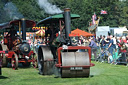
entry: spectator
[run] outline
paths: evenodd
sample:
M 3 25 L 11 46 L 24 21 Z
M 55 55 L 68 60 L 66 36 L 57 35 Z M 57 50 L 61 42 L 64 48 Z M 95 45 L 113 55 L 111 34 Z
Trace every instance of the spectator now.
M 84 46 L 89 46 L 89 42 L 87 38 L 84 38 L 83 43 L 84 41 Z
M 84 39 L 83 36 L 80 36 L 79 40 L 79 44 L 80 46 L 84 43 L 83 40 Z
M 113 58 L 110 52 L 108 55 L 108 63 L 112 63 L 113 62 Z
M 98 42 L 100 42 L 102 38 L 102 35 L 100 35 L 99 39 L 98 37 Z
M 106 47 L 105 36 L 103 36 L 100 43 L 101 49 L 102 57 L 105 57 L 107 55 L 105 51 L 106 49 Z
M 97 59 L 97 46 L 93 39 L 90 38 L 89 41 L 90 42 L 89 47 L 91 47 L 91 49 L 94 54 L 94 57 L 96 61 Z
M 73 46 L 77 46 L 78 42 L 75 38 L 74 36 L 72 39 L 72 44 Z
M 37 48 L 39 48 L 40 43 L 41 43 L 39 39 L 37 41 Z
M 112 64 L 116 63 L 116 61 L 119 57 L 118 53 L 118 49 L 115 49 L 114 55 L 111 57 L 113 57 L 113 61 Z
M 122 37 L 122 39 L 119 44 L 118 44 L 120 48 L 121 58 L 120 60 L 124 62 L 126 62 L 126 55 L 127 49 L 126 44 L 127 42 L 125 37 Z
M 107 48 L 109 52 L 109 54 L 110 52 L 113 57 L 113 41 L 112 37 L 113 39 L 112 35 L 110 35 L 110 39 L 108 48 Z
M 105 43 L 105 36 L 103 36 L 100 42 L 101 49 L 104 50 L 105 50 L 106 46 L 105 45 L 106 41 Z
M 116 42 L 117 44 L 115 36 L 113 36 L 113 48 L 116 49 Z
M 105 39 L 106 44 L 106 48 L 108 48 L 110 39 L 110 36 L 106 36 L 108 37 Z

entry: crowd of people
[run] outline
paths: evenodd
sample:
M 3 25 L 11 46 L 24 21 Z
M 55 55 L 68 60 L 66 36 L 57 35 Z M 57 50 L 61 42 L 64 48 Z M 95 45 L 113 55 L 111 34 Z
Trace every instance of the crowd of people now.
M 84 37 L 81 36 L 79 39 L 79 44 L 77 45 L 87 46 L 91 47 L 92 53 L 93 55 L 94 53 L 94 57 L 95 61 L 99 61 L 100 60 L 102 62 L 104 62 L 106 59 L 108 63 L 112 63 L 117 64 L 118 61 L 118 63 L 120 62 L 127 63 L 128 59 L 127 61 L 128 51 L 128 35 L 126 36 L 121 37 L 111 36 L 113 35 L 103 36 L 101 34 L 101 36 L 94 38 L 96 37 L 92 37 L 88 38 Z
M 103 36 L 101 34 L 101 36 L 94 38 L 96 37 L 89 37 L 89 38 L 82 36 L 78 37 L 78 38 L 77 40 L 74 36 L 72 39 L 73 43 L 73 45 L 82 46 L 87 46 L 91 47 L 92 55 L 94 55 L 94 58 L 92 58 L 96 61 L 99 61 L 104 62 L 105 60 L 109 63 L 125 62 L 127 63 L 128 59 L 127 60 L 128 52 L 128 35 L 126 36 L 121 37 L 111 36 L 113 35 Z M 27 41 L 29 42 L 31 47 L 33 47 L 34 46 L 36 50 L 36 52 L 39 46 L 39 45 L 43 45 L 46 43 L 44 42 L 45 40 L 40 37 L 36 39 L 35 38 L 35 42 L 31 42 L 34 40 L 30 39 Z
M 29 38 L 27 40 L 32 50 L 35 50 L 37 52 L 40 45 L 44 45 L 45 43 L 42 38 L 43 37 L 38 37 L 34 38 L 34 39 L 33 41 L 33 37 Z
M 94 59 L 95 61 L 99 61 L 99 60 L 103 62 L 106 59 L 108 63 L 116 63 L 117 61 L 122 62 L 120 61 L 125 62 L 127 62 L 128 60 L 127 58 L 128 54 L 128 35 L 126 36 L 119 37 L 110 35 L 106 36 L 102 36 L 102 35 L 100 36 L 95 38 L 94 36 L 92 37 L 86 37 L 82 36 L 78 37 L 78 39 L 75 38 L 77 37 L 73 37 L 72 40 L 72 45 L 83 46 L 87 46 L 91 47 L 92 54 L 94 55 Z M 37 50 L 40 45 L 44 45 L 45 44 L 44 39 L 46 38 L 42 39 L 42 37 L 40 37 L 36 38 L 33 42 L 33 38 L 29 38 L 28 41 L 28 42 L 33 50 L 33 46 L 34 47 L 36 51 L 37 51 Z M 3 43 L 3 40 L 0 42 Z

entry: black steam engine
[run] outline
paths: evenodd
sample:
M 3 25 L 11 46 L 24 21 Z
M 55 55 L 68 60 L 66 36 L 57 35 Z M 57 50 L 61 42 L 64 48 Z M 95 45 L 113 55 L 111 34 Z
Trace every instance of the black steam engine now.
M 66 9 L 65 9 L 63 14 L 56 15 L 52 16 L 40 21 L 37 25 L 49 26 L 49 28 L 45 30 L 45 39 L 46 45 L 43 45 L 39 47 L 38 54 L 38 61 L 39 73 L 43 75 L 49 75 L 54 73 L 56 74 L 60 74 L 61 77 L 89 77 L 90 69 L 91 66 L 93 66 L 95 65 L 91 63 L 91 49 L 90 47 L 80 46 L 74 46 L 72 43 L 71 37 L 69 36 L 71 32 L 71 19 L 79 18 L 79 15 L 74 14 L 70 14 L 70 9 L 68 8 Z M 79 51 L 82 50 L 81 49 L 85 51 L 83 52 Z

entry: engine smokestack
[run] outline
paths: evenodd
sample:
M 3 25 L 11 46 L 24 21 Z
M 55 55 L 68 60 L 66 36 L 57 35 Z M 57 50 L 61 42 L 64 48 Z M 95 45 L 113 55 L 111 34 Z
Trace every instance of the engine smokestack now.
M 24 18 L 22 19 L 21 20 L 22 25 L 21 23 L 22 30 L 22 39 L 25 40 L 26 40 L 26 21 Z
M 71 19 L 70 12 L 70 8 L 65 8 L 64 11 L 64 15 L 65 27 L 65 31 L 66 35 L 65 35 L 67 43 L 69 40 L 69 35 L 71 32 Z

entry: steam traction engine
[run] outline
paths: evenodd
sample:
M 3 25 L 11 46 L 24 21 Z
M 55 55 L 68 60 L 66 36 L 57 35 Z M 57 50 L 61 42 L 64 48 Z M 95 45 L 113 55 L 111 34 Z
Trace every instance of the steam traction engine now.
M 18 63 L 22 63 L 23 66 L 30 66 L 31 62 L 33 62 L 34 67 L 35 65 L 36 60 L 34 56 L 35 56 L 35 55 L 34 51 L 32 51 L 29 44 L 27 43 L 26 38 L 26 28 L 30 28 L 36 25 L 34 21 L 29 20 L 25 20 L 23 17 L 23 19 L 17 20 L 12 21 L 5 25 L 6 26 L 1 26 L 1 29 L 4 30 L 9 30 L 9 32 L 4 32 L 7 33 L 4 37 L 4 43 L 2 44 L 0 44 L 0 57 L 2 60 L 2 66 L 7 66 L 8 63 L 11 63 L 13 69 L 17 69 L 18 67 Z M 19 31 L 19 35 L 18 36 L 17 31 Z
M 68 9 L 65 9 L 63 14 L 56 15 L 52 16 L 40 21 L 37 25 L 46 25 L 44 26 L 50 25 L 48 29 L 45 29 L 45 37 L 46 45 L 43 45 L 39 47 L 38 52 L 38 63 L 39 73 L 43 75 L 49 75 L 54 73 L 58 75 L 59 73 L 61 77 L 89 77 L 90 71 L 90 67 L 95 65 L 91 63 L 91 49 L 90 47 L 80 46 L 74 46 L 72 43 L 71 37 L 69 36 L 71 32 L 71 26 L 70 28 L 71 20 L 79 17 L 79 15 L 74 14 L 70 14 L 70 9 L 66 8 Z M 58 24 L 60 28 L 58 29 Z M 46 38 L 49 36 L 51 38 Z M 81 52 L 80 50 L 85 50 Z M 57 29 L 58 31 L 56 32 Z M 62 26 L 63 25 L 65 26 Z

